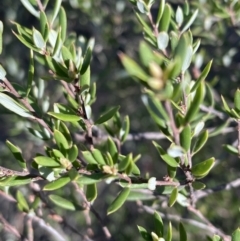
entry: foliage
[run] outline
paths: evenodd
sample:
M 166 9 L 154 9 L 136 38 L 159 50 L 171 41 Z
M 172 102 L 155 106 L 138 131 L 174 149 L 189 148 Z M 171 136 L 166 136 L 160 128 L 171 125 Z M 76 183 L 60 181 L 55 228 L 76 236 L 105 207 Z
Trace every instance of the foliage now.
M 228 19 L 239 38 L 240 6 L 239 1 L 227 1 L 223 3 L 194 1 L 182 3 L 146 0 L 117 1 L 115 17 L 122 19 L 129 15 L 136 29 L 130 32 L 133 36 L 143 32 L 139 46 L 134 53 L 129 51 L 129 43 L 118 53 L 118 57 L 125 71 L 120 70 L 120 65 L 107 60 L 100 62 L 108 77 L 113 75 L 111 64 L 114 68 L 116 78 L 122 81 L 133 79 L 135 83 L 130 82 L 127 86 L 132 86 L 138 99 L 134 105 L 135 112 L 123 115 L 128 107 L 127 100 L 119 105 L 113 97 L 125 92 L 124 88 L 118 91 L 115 87 L 112 97 L 106 83 L 101 84 L 102 89 L 107 88 L 108 103 L 104 103 L 104 108 L 97 111 L 102 91 L 96 92 L 99 81 L 95 79 L 99 72 L 96 61 L 97 52 L 98 38 L 79 36 L 70 30 L 71 22 L 70 13 L 80 10 L 96 24 L 109 16 L 100 11 L 99 6 L 104 6 L 105 1 L 70 1 L 70 5 L 61 0 L 45 1 L 23 0 L 22 3 L 27 14 L 34 19 L 30 27 L 16 21 L 11 21 L 12 32 L 23 48 L 28 50 L 28 67 L 24 63 L 23 68 L 26 73 L 21 84 L 15 83 L 14 78 L 19 81 L 8 61 L 3 61 L 0 66 L 0 101 L 2 114 L 10 114 L 3 118 L 3 123 L 13 123 L 12 129 L 27 136 L 20 136 L 21 144 L 15 136 L 6 142 L 6 147 L 13 156 L 14 164 L 9 168 L 0 165 L 1 176 L 0 180 L 1 194 L 10 203 L 15 203 L 20 213 L 27 218 L 22 232 L 13 227 L 2 215 L 3 230 L 8 230 L 16 238 L 56 240 L 98 240 L 104 240 L 142 240 L 165 241 L 178 240 L 183 241 L 201 237 L 202 240 L 239 240 L 239 229 L 232 220 L 230 227 L 226 228 L 218 223 L 224 223 L 224 217 L 218 216 L 217 208 L 207 214 L 206 210 L 217 204 L 216 200 L 200 207 L 201 199 L 212 193 L 239 186 L 239 179 L 232 181 L 230 174 L 225 176 L 215 171 L 224 162 L 225 169 L 231 169 L 231 164 L 218 157 L 218 149 L 211 138 L 219 137 L 230 129 L 229 124 L 236 123 L 240 132 L 240 92 L 237 86 L 233 85 L 234 98 L 216 86 L 216 79 L 221 77 L 216 70 L 215 59 L 207 49 L 217 38 L 223 45 L 223 36 L 226 29 L 222 27 L 222 20 Z M 238 133 L 237 144 L 218 142 L 224 154 L 227 150 L 236 160 L 240 155 L 240 138 Z M 221 53 L 221 62 L 225 68 L 229 67 L 236 53 L 235 45 L 225 53 Z M 0 51 L 5 56 L 7 52 L 4 36 L 9 34 L 6 23 L 0 22 Z M 132 149 L 128 142 L 143 138 L 152 142 L 144 152 L 144 145 Z M 137 122 L 141 122 L 139 130 L 156 131 L 152 136 L 147 132 L 134 135 L 130 133 Z M 130 220 L 131 214 L 145 215 L 137 211 L 144 211 L 151 214 L 146 220 L 142 218 Z M 103 30 L 109 33 L 109 39 L 101 46 L 104 50 L 111 41 L 108 26 L 106 22 Z M 141 158 L 141 154 L 151 156 L 152 169 L 148 170 L 146 165 L 149 159 Z M 119 226 L 123 223 L 122 231 L 131 224 L 131 229 L 119 234 Z M 34 143 L 35 149 L 24 150 L 30 143 Z M 139 121 L 139 116 L 146 116 L 147 121 L 143 122 Z M 35 231 L 33 225 L 41 228 L 46 232 Z M 139 103 L 140 99 L 146 108 L 144 113 Z M 100 20 L 96 15 L 98 9 L 102 14 Z M 222 179 L 226 181 L 227 185 L 220 185 Z M 16 171 L 16 162 L 22 171 Z M 124 9 L 130 9 L 134 11 L 124 13 Z M 200 24 L 205 17 L 204 26 Z M 214 32 L 209 34 L 213 26 Z M 208 185 L 213 187 L 205 190 Z M 22 128 L 18 124 L 23 123 Z M 60 234 L 55 230 L 61 230 Z

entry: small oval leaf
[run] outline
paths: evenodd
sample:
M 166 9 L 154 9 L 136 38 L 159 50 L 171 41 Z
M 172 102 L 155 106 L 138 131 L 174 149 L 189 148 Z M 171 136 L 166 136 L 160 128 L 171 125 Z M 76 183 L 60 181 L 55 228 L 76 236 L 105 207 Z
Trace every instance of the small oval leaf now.
M 34 158 L 35 162 L 39 165 L 49 167 L 59 167 L 60 165 L 60 163 L 56 161 L 49 157 L 45 156 L 38 156 Z
M 192 174 L 197 178 L 201 178 L 207 175 L 212 168 L 214 164 L 215 160 L 213 157 L 211 158 L 210 158 L 204 161 L 193 166 L 191 172 L 192 170 Z
M 101 124 L 107 121 L 113 117 L 119 109 L 120 107 L 121 106 L 118 106 L 114 107 L 110 109 L 99 117 L 95 123 L 96 125 Z
M 73 211 L 77 209 L 76 208 L 74 204 L 66 199 L 59 196 L 57 195 L 52 195 L 54 194 L 50 195 L 49 196 L 50 200 L 58 206 L 63 208 L 69 210 Z
M 112 202 L 107 211 L 107 213 L 108 215 L 116 211 L 123 205 L 127 198 L 130 192 L 130 188 L 124 188 L 118 195 L 114 201 Z
M 178 190 L 176 186 L 172 191 L 168 202 L 168 206 L 171 207 L 173 206 L 177 199 L 178 194 Z
M 71 181 L 71 178 L 68 176 L 63 176 L 65 177 L 61 177 L 54 181 L 45 185 L 43 189 L 45 191 L 50 191 L 58 189 L 64 186 Z
M 82 119 L 80 116 L 68 114 L 58 113 L 52 112 L 48 112 L 47 114 L 54 117 L 55 118 L 62 121 L 72 122 L 76 122 Z
M 87 185 L 86 196 L 87 200 L 90 202 L 94 201 L 96 199 L 97 195 L 97 188 L 96 183 L 92 184 Z

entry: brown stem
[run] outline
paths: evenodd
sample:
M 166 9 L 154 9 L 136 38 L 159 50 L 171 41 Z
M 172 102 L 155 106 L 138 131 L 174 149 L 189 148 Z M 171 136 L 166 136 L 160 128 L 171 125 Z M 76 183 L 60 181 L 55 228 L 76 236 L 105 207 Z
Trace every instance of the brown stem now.
M 39 10 L 43 12 L 44 12 L 45 9 L 44 8 L 43 3 L 42 5 L 41 0 L 36 0 L 38 5 Z

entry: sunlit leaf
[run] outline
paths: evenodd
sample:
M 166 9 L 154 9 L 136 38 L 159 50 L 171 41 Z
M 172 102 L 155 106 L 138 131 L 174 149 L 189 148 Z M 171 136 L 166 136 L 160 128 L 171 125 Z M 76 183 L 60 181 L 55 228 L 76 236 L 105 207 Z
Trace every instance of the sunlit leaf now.
M 123 205 L 127 198 L 130 192 L 130 188 L 123 188 L 122 190 L 111 204 L 108 209 L 107 212 L 108 215 L 116 211 Z
M 119 110 L 120 106 L 115 106 L 117 107 L 113 107 L 100 116 L 95 122 L 95 125 L 101 124 L 108 121 L 110 119 L 115 115 L 118 110 Z
M 9 149 L 15 158 L 18 162 L 20 166 L 24 169 L 26 168 L 26 162 L 22 155 L 22 152 L 20 148 L 14 145 L 14 144 L 7 140 L 6 143 Z
M 53 10 L 53 14 L 51 22 L 51 26 L 52 25 L 57 16 L 61 6 L 62 0 L 55 0 L 54 9 Z
M 172 191 L 170 197 L 169 196 L 168 206 L 171 207 L 173 206 L 177 199 L 178 194 L 178 190 L 176 186 Z
M 35 9 L 29 0 L 21 0 L 22 3 L 27 10 L 34 16 L 38 18 L 40 17 L 40 13 Z
M 35 162 L 39 165 L 49 167 L 59 167 L 60 165 L 60 163 L 56 161 L 49 157 L 45 156 L 38 156 L 34 158 Z
M 54 117 L 59 120 L 69 122 L 76 122 L 82 119 L 80 116 L 68 114 L 58 113 L 52 112 L 48 112 L 47 114 Z
M 201 178 L 207 175 L 210 171 L 214 165 L 215 161 L 214 157 L 210 158 L 193 166 L 191 171 L 192 173 L 195 177 L 200 179 Z
M 61 177 L 54 181 L 45 185 L 43 188 L 43 190 L 48 191 L 50 191 L 58 189 L 64 186 L 71 181 L 71 178 L 68 176 L 64 176 L 62 177 Z
M 49 195 L 50 200 L 55 204 L 58 206 L 63 208 L 69 210 L 73 211 L 77 209 L 76 208 L 74 204 L 66 199 L 56 195 L 51 194 L 53 195 Z
M 22 211 L 27 212 L 29 211 L 29 206 L 27 202 L 22 193 L 18 190 L 16 196 L 19 207 L 20 205 L 22 209 Z
M 13 99 L 7 95 L 3 93 L 0 93 L 0 104 L 1 104 L 7 109 L 23 117 L 30 118 L 34 119 L 35 117 L 26 109 L 18 103 Z
M 96 183 L 91 184 L 87 185 L 86 196 L 87 200 L 90 202 L 94 201 L 96 199 L 97 195 L 97 188 Z

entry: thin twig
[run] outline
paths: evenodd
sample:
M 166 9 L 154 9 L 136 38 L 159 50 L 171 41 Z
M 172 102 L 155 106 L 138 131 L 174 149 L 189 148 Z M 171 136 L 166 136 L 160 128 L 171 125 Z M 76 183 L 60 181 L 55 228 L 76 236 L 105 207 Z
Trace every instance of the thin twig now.
M 217 234 L 223 237 L 224 241 L 230 241 L 230 236 L 226 235 L 221 229 L 219 229 L 212 224 L 201 212 L 194 207 L 190 206 L 188 208 L 189 212 L 190 211 L 200 218 L 200 219 L 208 225 L 210 230 L 212 230 L 212 234 L 213 233 Z
M 28 218 L 27 222 L 26 220 L 27 226 L 26 224 L 27 232 L 28 241 L 34 241 L 34 233 L 32 224 L 33 220 L 30 218 Z
M 74 186 L 76 191 L 80 194 L 84 201 L 86 206 L 87 206 L 87 207 L 94 215 L 101 225 L 102 229 L 107 240 L 112 240 L 112 236 L 109 230 L 105 224 L 104 220 L 102 218 L 99 214 L 91 204 L 91 203 L 88 202 L 84 193 L 78 186 L 76 183 L 73 183 Z
M 195 192 L 195 197 L 197 201 L 200 199 L 201 199 L 208 196 L 213 193 L 225 190 L 230 190 L 234 188 L 236 188 L 240 186 L 240 178 L 237 179 L 228 183 L 224 184 L 211 188 L 204 190 L 200 190 Z
M 40 11 L 44 12 L 45 9 L 44 8 L 43 3 L 42 5 L 41 0 L 37 0 L 38 7 Z
M 0 216 L 0 222 L 3 224 L 3 228 L 7 231 L 11 233 L 16 236 L 16 237 L 20 239 L 21 237 L 21 235 L 18 230 L 9 223 L 2 215 L 1 213 Z
M 138 133 L 129 133 L 125 141 L 132 141 L 155 140 L 161 140 L 166 139 L 166 136 L 163 134 L 159 132 L 142 132 Z M 93 137 L 94 143 L 96 143 L 100 144 L 108 139 L 109 135 L 101 133 L 99 135 L 100 130 L 97 130 L 97 134 L 95 137 L 93 133 Z M 74 136 L 76 140 L 76 141 L 83 142 L 86 140 L 84 134 L 81 134 L 75 133 Z M 226 127 L 228 128 L 224 128 L 221 132 L 221 134 L 227 134 L 236 131 L 236 128 L 232 127 Z M 212 127 L 214 128 L 209 128 L 207 129 L 210 134 L 218 127 Z M 116 137 L 112 139 L 115 141 L 117 141 Z

